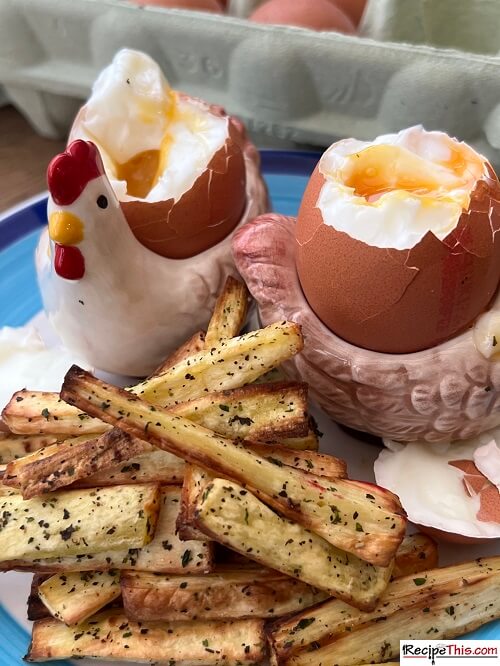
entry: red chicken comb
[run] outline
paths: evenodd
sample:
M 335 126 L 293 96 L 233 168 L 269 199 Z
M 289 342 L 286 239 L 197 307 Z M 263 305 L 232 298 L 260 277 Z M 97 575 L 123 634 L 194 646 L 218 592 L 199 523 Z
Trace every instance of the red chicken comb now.
M 47 181 L 49 190 L 53 200 L 58 205 L 69 205 L 77 199 L 90 181 L 104 174 L 104 167 L 97 147 L 91 142 L 79 139 L 72 142 L 65 151 L 52 158 L 47 170 Z

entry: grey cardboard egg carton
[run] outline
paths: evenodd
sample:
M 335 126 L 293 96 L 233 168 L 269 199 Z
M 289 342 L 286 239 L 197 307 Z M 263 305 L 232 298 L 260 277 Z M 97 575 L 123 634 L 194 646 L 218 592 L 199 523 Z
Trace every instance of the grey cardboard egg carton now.
M 225 106 L 228 111 L 241 117 L 260 144 L 326 146 L 336 138 L 350 136 L 365 139 L 421 122 L 427 129 L 441 129 L 473 144 L 496 164 L 500 163 L 500 56 L 439 49 L 424 45 L 396 43 L 331 33 L 317 33 L 297 28 L 256 25 L 234 15 L 246 16 L 256 0 L 231 0 L 232 17 L 138 6 L 118 0 L 0 0 L 0 79 L 10 100 L 25 114 L 39 133 L 53 138 L 65 135 L 82 100 L 87 97 L 98 72 L 110 62 L 116 51 L 124 46 L 144 50 L 159 62 L 173 87 Z M 395 8 L 445 3 L 458 7 L 491 2 L 488 0 L 370 0 L 362 26 L 365 35 L 379 33 L 378 25 L 401 25 L 415 14 L 395 16 Z M 490 0 L 498 6 L 495 16 L 500 17 L 500 0 Z M 388 28 L 380 37 L 390 37 Z

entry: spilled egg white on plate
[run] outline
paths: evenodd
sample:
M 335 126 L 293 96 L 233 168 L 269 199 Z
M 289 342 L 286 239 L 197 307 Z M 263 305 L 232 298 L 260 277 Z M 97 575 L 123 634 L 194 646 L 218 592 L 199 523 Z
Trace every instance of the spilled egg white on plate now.
M 374 470 L 377 483 L 395 492 L 399 497 L 410 521 L 446 540 L 466 543 L 473 540 L 486 540 L 500 538 L 500 427 L 466 441 L 442 443 L 415 442 L 404 445 L 388 440 L 383 440 L 387 448 L 382 450 L 374 464 Z
M 36 391 L 59 391 L 66 373 L 73 363 L 82 363 L 81 359 L 64 348 L 59 346 L 46 346 L 34 327 L 28 325 L 20 328 L 0 327 L 0 412 L 9 401 L 15 392 L 25 387 Z
M 348 139 L 335 143 L 325 152 L 308 184 L 297 221 L 298 271 L 303 290 L 313 310 L 332 331 L 349 342 L 362 348 L 389 353 L 407 353 L 433 347 L 463 331 L 488 307 L 497 289 L 500 277 L 500 184 L 488 162 L 471 148 L 439 132 L 427 132 L 421 127 L 413 127 L 395 134 L 380 136 L 371 143 Z

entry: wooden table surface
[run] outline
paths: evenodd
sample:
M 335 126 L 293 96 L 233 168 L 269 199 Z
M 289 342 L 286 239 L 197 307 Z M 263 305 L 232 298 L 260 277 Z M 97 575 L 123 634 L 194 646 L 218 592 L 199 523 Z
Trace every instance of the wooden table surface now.
M 63 149 L 65 142 L 46 139 L 38 136 L 23 117 L 11 106 L 0 107 L 0 212 L 21 201 L 46 189 L 45 173 L 47 165 L 52 157 Z

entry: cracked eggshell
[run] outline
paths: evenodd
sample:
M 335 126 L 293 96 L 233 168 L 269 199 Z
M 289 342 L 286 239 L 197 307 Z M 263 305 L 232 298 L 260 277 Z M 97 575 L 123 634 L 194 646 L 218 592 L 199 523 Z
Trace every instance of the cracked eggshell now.
M 377 483 L 397 493 L 410 521 L 430 536 L 454 543 L 481 543 L 500 538 L 500 494 L 497 486 L 490 477 L 489 470 L 497 468 L 500 454 L 495 439 L 500 441 L 500 428 L 463 442 L 442 443 L 438 445 L 419 442 L 402 445 L 385 439 L 386 447 L 375 462 L 374 469 Z M 488 474 L 479 471 L 480 459 Z
M 247 203 L 246 192 L 246 172 L 244 152 L 247 141 L 243 124 L 228 116 L 228 135 L 224 145 L 214 153 L 206 168 L 189 189 L 177 199 L 172 198 L 154 203 L 138 199 L 121 202 L 122 210 L 133 233 L 140 243 L 157 254 L 172 259 L 186 259 L 205 251 L 219 243 L 233 231 L 241 220 Z M 180 93 L 179 98 L 190 103 L 203 113 L 209 113 L 219 117 L 227 117 L 223 108 Z M 69 141 L 80 136 L 80 126 L 85 116 L 85 105 L 76 117 Z
M 297 267 L 302 288 L 311 307 L 328 328 L 350 343 L 362 348 L 387 353 L 408 353 L 434 347 L 465 330 L 493 299 L 500 279 L 500 236 L 496 234 L 500 227 L 500 185 L 492 169 L 488 166 L 489 176 L 478 181 L 471 195 L 469 209 L 463 213 L 455 228 L 442 242 L 430 231 L 410 250 L 400 250 L 371 246 L 325 224 L 317 202 L 325 180 L 317 167 L 308 184 L 297 219 Z

